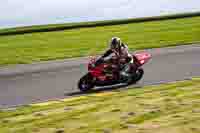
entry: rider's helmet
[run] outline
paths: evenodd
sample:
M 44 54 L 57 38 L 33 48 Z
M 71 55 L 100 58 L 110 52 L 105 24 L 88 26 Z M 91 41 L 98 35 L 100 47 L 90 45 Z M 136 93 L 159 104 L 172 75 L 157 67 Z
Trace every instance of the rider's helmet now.
M 119 50 L 121 46 L 121 39 L 117 37 L 113 37 L 111 40 L 110 44 L 110 48 L 113 50 Z

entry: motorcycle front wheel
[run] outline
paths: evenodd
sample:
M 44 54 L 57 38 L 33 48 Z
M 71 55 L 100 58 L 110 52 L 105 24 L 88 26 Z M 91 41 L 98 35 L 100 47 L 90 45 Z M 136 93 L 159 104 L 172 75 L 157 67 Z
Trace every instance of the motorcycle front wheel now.
M 94 86 L 93 82 L 93 78 L 91 74 L 89 73 L 88 73 L 82 77 L 79 81 L 78 84 L 78 89 L 79 87 L 80 91 L 85 92 L 87 92 L 91 90 Z

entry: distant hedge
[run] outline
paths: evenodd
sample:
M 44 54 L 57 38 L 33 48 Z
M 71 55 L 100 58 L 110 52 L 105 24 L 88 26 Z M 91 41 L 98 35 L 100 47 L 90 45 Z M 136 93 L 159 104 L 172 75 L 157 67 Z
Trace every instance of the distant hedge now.
M 12 28 L 4 29 L 0 30 L 0 36 L 11 35 L 21 34 L 39 32 L 44 32 L 55 31 L 59 31 L 69 29 L 82 28 L 91 27 L 104 26 L 115 25 L 132 23 L 136 23 L 150 21 L 158 21 L 163 20 L 174 19 L 190 17 L 200 16 L 200 12 L 193 12 L 195 13 L 190 13 L 178 14 L 162 16 L 149 17 L 137 18 L 130 19 L 114 20 L 101 21 L 89 22 L 74 23 L 58 24 L 43 25 L 35 26 L 28 26 L 24 27 Z

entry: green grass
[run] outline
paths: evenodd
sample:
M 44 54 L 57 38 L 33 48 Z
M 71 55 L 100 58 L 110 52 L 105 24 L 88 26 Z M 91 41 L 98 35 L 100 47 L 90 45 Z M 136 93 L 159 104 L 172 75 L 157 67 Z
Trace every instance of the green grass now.
M 133 23 L 117 25 L 75 29 L 59 31 L 51 32 L 43 32 L 26 34 L 20 35 L 4 36 L 0 36 L 0 65 L 17 64 L 24 64 L 41 61 L 60 59 L 93 55 L 99 54 L 103 52 L 107 46 L 108 41 L 111 37 L 116 36 L 121 37 L 124 42 L 128 43 L 131 50 L 140 49 L 160 47 L 173 46 L 177 45 L 188 44 L 200 41 L 200 17 L 192 17 L 188 18 L 176 19 L 170 20 L 156 21 L 140 23 Z
M 177 133 L 200 133 L 200 79 L 194 79 L 189 81 L 184 81 L 153 86 L 149 86 L 142 88 L 134 88 L 125 90 L 95 94 L 91 94 L 77 98 L 47 105 L 35 104 L 16 108 L 16 110 L 10 110 L 8 111 L 4 110 L 0 111 L 0 132 L 3 133 L 32 133 L 30 132 L 39 133 L 56 133 L 60 132 L 71 133 L 73 132 L 78 133 L 100 133 L 104 132 L 121 133 L 131 133 L 135 132 L 140 133 L 166 133 L 170 132 Z
M 87 22 L 71 23 L 57 24 L 41 25 L 29 26 L 12 28 L 0 29 L 0 36 L 8 35 L 12 35 L 29 33 L 40 32 L 57 31 L 69 29 L 81 28 L 86 27 L 93 27 L 109 25 L 114 25 L 123 24 L 134 23 L 150 21 L 156 21 L 174 19 L 191 17 L 200 16 L 200 12 L 192 12 L 190 13 L 172 14 L 170 15 L 158 16 L 139 18 L 133 18 L 127 19 L 113 20 L 97 21 Z

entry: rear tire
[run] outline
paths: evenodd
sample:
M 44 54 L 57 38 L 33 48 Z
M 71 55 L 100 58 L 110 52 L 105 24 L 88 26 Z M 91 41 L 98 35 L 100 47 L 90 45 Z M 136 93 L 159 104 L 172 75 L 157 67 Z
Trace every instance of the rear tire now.
M 140 68 L 136 70 L 136 72 L 132 78 L 132 79 L 129 83 L 128 81 L 129 86 L 130 84 L 134 84 L 138 82 L 140 80 L 141 80 L 144 74 L 144 70 L 141 68 Z
M 78 84 L 78 88 L 81 90 L 79 91 L 86 92 L 87 92 L 91 90 L 94 86 L 93 82 L 93 78 L 91 74 L 88 73 L 82 77 L 79 81 Z
M 144 70 L 141 68 L 139 68 L 136 72 L 136 76 L 134 77 L 134 81 L 135 83 L 142 79 L 142 78 L 144 74 Z

